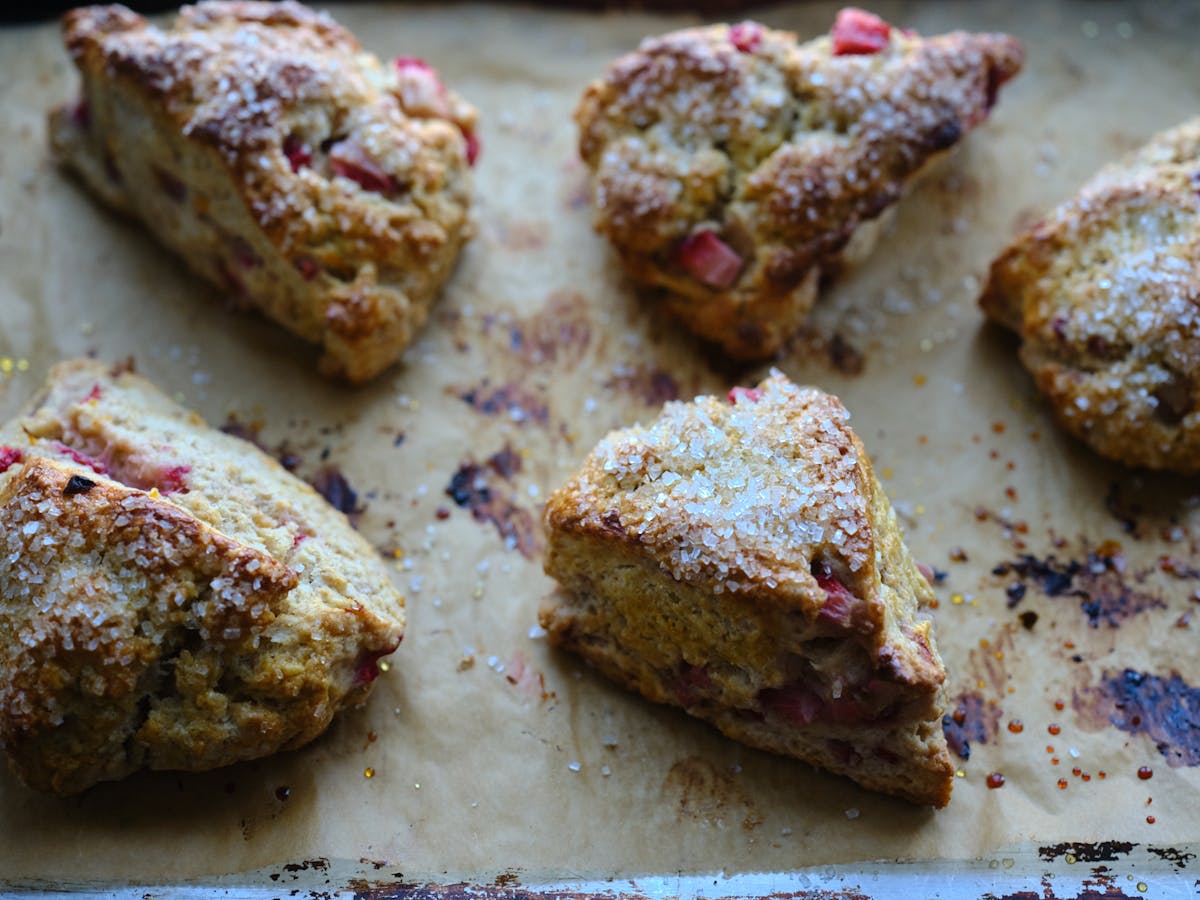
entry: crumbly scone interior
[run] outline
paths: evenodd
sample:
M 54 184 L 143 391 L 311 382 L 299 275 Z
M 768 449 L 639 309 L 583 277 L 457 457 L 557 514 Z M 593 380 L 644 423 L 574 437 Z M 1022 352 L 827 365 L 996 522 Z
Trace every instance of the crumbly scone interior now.
M 994 263 L 980 303 L 988 316 L 1021 336 L 1020 358 L 1051 402 L 1061 423 L 1104 455 L 1132 464 L 1190 472 L 1200 470 L 1200 322 L 1195 262 L 1200 256 L 1199 202 L 1193 177 L 1200 158 L 1200 120 L 1159 135 L 1128 159 L 1105 168 L 1074 197 L 1017 238 Z
M 912 779 L 909 797 L 944 804 L 949 765 L 941 729 L 944 671 L 918 607 L 933 594 L 901 541 L 894 515 L 839 404 L 817 391 L 797 388 L 777 373 L 752 392 L 735 393 L 733 405 L 711 398 L 668 404 L 655 424 L 612 433 L 591 453 L 580 474 L 551 498 L 546 516 L 550 536 L 545 568 L 564 588 L 542 609 L 542 621 L 555 640 L 582 653 L 608 675 L 658 702 L 674 703 L 754 745 L 804 758 L 883 790 L 904 794 L 903 778 Z

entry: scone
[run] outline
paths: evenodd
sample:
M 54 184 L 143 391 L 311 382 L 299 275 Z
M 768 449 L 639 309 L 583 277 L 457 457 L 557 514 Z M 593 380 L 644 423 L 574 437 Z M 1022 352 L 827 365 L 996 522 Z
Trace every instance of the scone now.
M 143 768 L 204 770 L 300 746 L 321 734 L 341 708 L 364 701 L 378 672 L 377 659 L 396 650 L 404 631 L 405 604 L 373 550 L 318 494 L 248 442 L 210 429 L 142 379 L 87 360 L 57 365 L 46 388 L 0 434 L 0 740 L 18 777 L 34 788 L 66 795 Z
M 1021 336 L 1020 357 L 1064 428 L 1104 456 L 1128 464 L 1189 474 L 1200 472 L 1200 198 L 1196 176 L 1200 168 L 1200 118 L 1158 135 L 1126 161 L 1106 167 L 1072 199 L 1020 234 L 994 262 L 980 303 L 987 316 Z
M 727 403 L 713 397 L 667 403 L 655 423 L 609 433 L 591 453 L 579 473 L 551 496 L 546 509 L 546 572 L 561 584 L 539 613 L 553 643 L 577 651 L 609 677 L 656 702 L 677 705 L 745 744 L 797 758 L 850 777 L 865 787 L 940 807 L 949 800 L 953 771 L 942 729 L 945 673 L 929 625 L 918 613 L 933 591 L 903 544 L 896 518 L 838 399 L 814 389 L 797 387 L 776 371 L 755 389 L 735 388 Z
M 105 204 L 139 219 L 197 273 L 222 288 L 231 301 L 256 309 L 322 349 L 321 371 L 356 383 L 369 379 L 396 361 L 417 332 L 469 233 L 470 164 L 478 150 L 474 109 L 444 87 L 431 67 L 417 58 L 402 57 L 386 68 L 335 21 L 293 2 L 234 2 L 185 6 L 171 29 L 162 30 L 120 5 L 77 8 L 63 18 L 64 41 L 82 76 L 82 99 L 59 107 L 50 116 L 51 141 L 62 159 Z
M 659 291 L 666 309 L 688 328 L 738 359 L 764 358 L 776 352 L 808 316 L 821 282 L 842 263 L 859 259 L 870 250 L 876 218 L 899 198 L 918 172 L 986 118 L 1001 86 L 1019 71 L 1024 56 L 1020 43 L 1007 35 L 955 33 L 927 38 L 894 27 L 863 11 L 848 9 L 839 14 L 832 33 L 798 45 L 795 35 L 750 22 L 687 29 L 644 41 L 637 51 L 622 58 L 587 89 L 576 112 L 582 157 L 592 171 L 598 230 L 607 236 L 631 279 Z

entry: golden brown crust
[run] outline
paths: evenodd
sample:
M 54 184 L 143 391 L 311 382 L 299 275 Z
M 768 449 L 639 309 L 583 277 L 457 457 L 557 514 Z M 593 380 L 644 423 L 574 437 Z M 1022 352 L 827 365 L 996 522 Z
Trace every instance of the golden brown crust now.
M 955 33 L 928 39 L 893 29 L 886 48 L 871 55 L 834 56 L 829 36 L 798 44 L 793 34 L 744 23 L 688 29 L 647 40 L 588 87 L 577 110 L 581 156 L 594 172 L 598 224 L 635 282 L 663 289 L 669 310 L 692 330 L 740 359 L 774 354 L 809 313 L 823 272 L 837 262 L 855 232 L 894 203 L 917 172 L 986 118 L 1000 85 L 1018 73 L 1023 55 L 1020 43 L 1008 36 Z M 710 230 L 742 260 L 735 279 L 728 286 L 705 284 L 679 257 L 687 239 Z
M 540 619 L 554 642 L 583 654 L 606 674 L 657 702 L 671 703 L 712 722 L 730 737 L 846 774 L 866 786 L 941 807 L 948 800 L 952 770 L 941 729 L 945 673 L 928 627 L 916 614 L 933 594 L 902 542 L 896 519 L 837 398 L 793 385 L 776 372 L 753 391 L 735 390 L 732 404 L 710 397 L 666 405 L 657 422 L 611 433 L 595 448 L 576 475 L 550 497 L 546 512 L 548 543 L 544 568 L 563 588 L 541 611 Z
M 184 8 L 172 29 L 161 30 L 123 7 L 85 7 L 63 17 L 64 40 L 83 78 L 83 100 L 53 111 L 50 135 L 59 154 L 104 202 L 139 218 L 198 273 L 310 341 L 323 345 L 322 371 L 355 381 L 370 379 L 396 360 L 419 328 L 469 233 L 469 142 L 474 141 L 475 110 L 443 86 L 429 67 L 414 58 L 386 68 L 329 17 L 287 0 L 283 3 L 211 2 Z
M 250 444 L 209 429 L 132 373 L 113 373 L 98 363 L 79 361 L 56 366 L 49 384 L 22 416 L 0 429 L 0 718 L 0 738 L 18 775 L 35 788 L 68 794 L 142 768 L 202 770 L 302 745 L 322 733 L 340 707 L 366 699 L 379 657 L 396 649 L 404 630 L 404 605 L 372 550 L 322 498 Z
M 1200 204 L 1195 175 L 1200 162 L 1200 119 L 1155 136 L 1134 155 L 1101 171 L 1080 193 L 1018 236 L 994 262 L 980 304 L 988 316 L 1021 336 L 1020 356 L 1063 426 L 1103 456 L 1128 464 L 1191 474 L 1200 471 L 1200 275 Z

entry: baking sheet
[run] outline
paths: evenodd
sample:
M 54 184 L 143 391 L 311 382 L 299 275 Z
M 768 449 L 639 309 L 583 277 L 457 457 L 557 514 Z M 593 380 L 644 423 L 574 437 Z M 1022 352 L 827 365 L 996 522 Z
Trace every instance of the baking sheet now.
M 962 722 L 949 725 L 957 746 L 970 742 L 949 808 L 937 813 L 866 792 L 847 781 L 731 743 L 697 720 L 621 692 L 571 657 L 551 652 L 534 627 L 537 603 L 549 586 L 538 565 L 540 503 L 607 429 L 652 417 L 661 401 L 751 382 L 764 370 L 734 371 L 640 304 L 591 226 L 584 170 L 575 157 L 571 112 L 584 83 L 643 36 L 699 21 L 685 16 L 576 13 L 494 5 L 336 6 L 330 10 L 380 56 L 419 53 L 483 113 L 474 239 L 429 326 L 401 366 L 359 391 L 320 381 L 307 349 L 264 322 L 232 312 L 138 229 L 99 208 L 48 160 L 42 114 L 76 87 L 53 25 L 0 32 L 0 414 L 11 415 L 60 357 L 136 358 L 137 369 L 218 425 L 231 424 L 295 458 L 306 477 L 337 471 L 357 493 L 358 526 L 392 567 L 409 603 L 409 633 L 371 700 L 307 749 L 202 775 L 145 774 L 65 800 L 40 797 L 0 774 L 0 879 L 156 883 L 259 870 L 308 859 L 364 860 L 410 883 L 546 883 L 588 879 L 784 873 L 867 860 L 963 860 L 1015 849 L 1112 840 L 1175 851 L 1197 841 L 1198 740 L 1179 704 L 1196 703 L 1197 481 L 1133 473 L 1099 460 L 1056 430 L 1015 360 L 1013 341 L 985 326 L 973 303 L 988 262 L 1017 226 L 1073 192 L 1097 167 L 1200 107 L 1194 4 L 876 3 L 888 20 L 929 33 L 956 27 L 1011 30 L 1026 42 L 1029 62 L 986 124 L 905 202 L 874 255 L 824 296 L 808 333 L 776 364 L 792 377 L 840 394 L 904 522 L 914 554 L 946 573 L 934 617 Z M 754 17 L 808 36 L 828 30 L 836 5 L 763 6 Z

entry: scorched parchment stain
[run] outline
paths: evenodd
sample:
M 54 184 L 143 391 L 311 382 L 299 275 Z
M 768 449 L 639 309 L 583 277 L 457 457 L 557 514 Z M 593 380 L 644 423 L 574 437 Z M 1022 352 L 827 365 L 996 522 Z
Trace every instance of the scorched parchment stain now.
M 1129 583 L 1145 579 L 1147 572 L 1128 573 L 1120 549 L 1109 542 L 1093 550 L 1085 548 L 1082 558 L 1061 560 L 1053 553 L 1041 559 L 1031 554 L 1021 554 L 1014 559 L 998 563 L 992 570 L 992 575 L 1008 579 L 1005 588 L 1010 609 L 1018 606 L 1027 596 L 1026 587 L 1033 586 L 1046 598 L 1078 598 L 1080 608 L 1092 628 L 1099 628 L 1102 623 L 1113 629 L 1133 616 L 1148 610 L 1167 608 L 1164 599 Z
M 1082 728 L 1100 730 L 1110 725 L 1130 734 L 1144 734 L 1151 738 L 1170 767 L 1200 766 L 1200 689 L 1189 685 L 1175 672 L 1162 676 L 1127 668 L 1121 671 L 1105 671 L 1099 684 L 1076 691 L 1071 698 Z
M 978 693 L 964 692 L 956 698 L 951 712 L 943 718 L 943 731 L 950 749 L 961 759 L 966 760 L 970 758 L 972 741 L 985 745 L 996 737 L 1002 713 L 1001 707 L 986 701 Z
M 453 394 L 477 412 L 488 417 L 501 417 L 518 424 L 529 422 L 545 426 L 549 417 L 549 410 L 545 398 L 536 391 L 515 383 L 493 385 L 487 377 L 479 385 L 467 388 L 452 388 Z
M 444 492 L 460 507 L 470 510 L 475 521 L 493 524 L 508 549 L 515 549 L 528 559 L 534 559 L 540 551 L 541 542 L 537 519 L 532 512 L 516 503 L 511 483 L 513 476 L 521 469 L 521 455 L 508 444 L 481 464 L 468 460 L 463 462 L 452 476 Z

